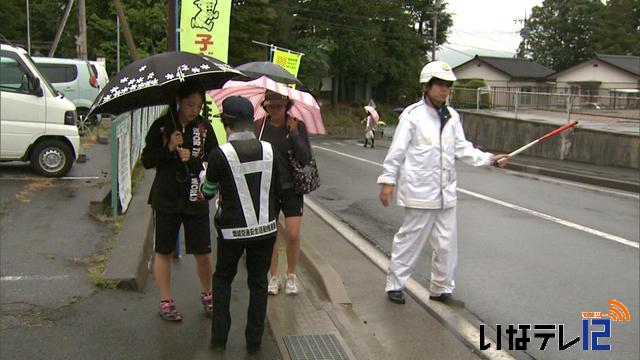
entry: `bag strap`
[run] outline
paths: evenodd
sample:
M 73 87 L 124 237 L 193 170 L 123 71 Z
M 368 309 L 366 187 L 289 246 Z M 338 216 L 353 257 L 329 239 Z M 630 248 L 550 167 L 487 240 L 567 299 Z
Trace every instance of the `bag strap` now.
M 258 140 L 261 140 L 265 125 L 266 121 L 266 117 L 263 117 L 255 122 L 255 131 L 258 136 Z M 259 131 L 257 130 L 260 129 Z

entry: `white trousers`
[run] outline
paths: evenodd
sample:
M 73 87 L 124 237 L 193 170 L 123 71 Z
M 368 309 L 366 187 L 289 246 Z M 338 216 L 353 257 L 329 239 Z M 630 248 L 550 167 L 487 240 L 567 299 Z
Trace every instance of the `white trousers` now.
M 430 244 L 433 249 L 431 277 L 429 290 L 431 294 L 436 296 L 443 293 L 452 293 L 455 287 L 454 276 L 457 263 L 457 240 L 456 207 L 445 209 L 425 209 L 405 208 L 404 222 L 394 237 L 392 247 L 391 259 L 386 281 L 385 291 L 403 290 L 427 241 L 430 240 Z

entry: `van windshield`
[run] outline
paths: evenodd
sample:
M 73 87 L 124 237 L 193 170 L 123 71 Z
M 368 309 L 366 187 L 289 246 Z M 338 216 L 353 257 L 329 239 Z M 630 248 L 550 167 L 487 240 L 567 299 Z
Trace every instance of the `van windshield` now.
M 28 54 L 24 53 L 24 57 L 29 64 L 31 65 L 32 71 L 36 72 L 36 74 L 39 78 L 40 79 L 40 83 L 47 87 L 52 94 L 58 94 L 58 92 L 54 89 L 52 85 L 47 78 L 43 75 L 35 64 L 32 59 Z

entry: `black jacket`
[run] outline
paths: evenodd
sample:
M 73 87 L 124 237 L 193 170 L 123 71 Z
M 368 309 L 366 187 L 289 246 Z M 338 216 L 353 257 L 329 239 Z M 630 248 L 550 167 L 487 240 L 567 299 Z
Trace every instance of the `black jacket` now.
M 156 211 L 174 213 L 199 214 L 207 214 L 209 210 L 209 204 L 199 191 L 198 175 L 203 168 L 202 163 L 206 160 L 209 153 L 219 145 L 211 124 L 199 116 L 183 129 L 177 121 L 177 115 L 169 113 L 155 120 L 147 134 L 145 147 L 142 153 L 142 163 L 145 168 L 156 168 L 156 174 L 149 197 L 149 202 Z M 170 152 L 167 145 L 170 134 L 176 129 L 183 132 L 183 149 L 189 149 L 192 153 L 191 161 L 184 163 L 178 159 L 177 152 Z

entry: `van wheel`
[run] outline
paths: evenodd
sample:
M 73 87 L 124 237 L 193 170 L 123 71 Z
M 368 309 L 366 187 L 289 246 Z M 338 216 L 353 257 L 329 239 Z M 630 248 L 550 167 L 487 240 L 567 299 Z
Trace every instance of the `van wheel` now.
M 90 128 L 92 124 L 88 117 L 87 118 L 88 109 L 80 108 L 82 109 L 77 109 L 77 123 L 76 123 L 78 130 L 79 134 L 82 135 L 86 134 Z
M 60 140 L 54 139 L 46 139 L 36 144 L 32 150 L 30 156 L 31 165 L 38 174 L 50 177 L 58 177 L 66 175 L 69 171 L 72 165 L 74 160 L 71 149 L 67 144 Z

